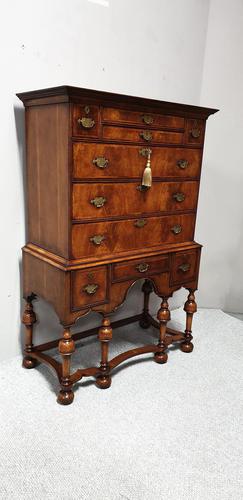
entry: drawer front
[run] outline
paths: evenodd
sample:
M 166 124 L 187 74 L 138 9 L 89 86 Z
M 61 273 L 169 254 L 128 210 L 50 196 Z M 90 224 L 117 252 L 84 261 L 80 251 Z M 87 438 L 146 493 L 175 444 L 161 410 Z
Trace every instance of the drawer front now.
M 102 108 L 102 121 L 107 122 L 114 122 L 128 124 L 136 124 L 142 126 L 154 126 L 160 128 L 184 128 L 184 118 L 175 116 L 164 115 L 146 112 L 135 111 L 131 111 L 117 108 Z
M 184 283 L 192 280 L 196 278 L 198 269 L 200 253 L 197 249 L 192 251 L 174 253 L 172 257 L 171 276 L 171 284 L 177 284 Z
M 108 140 L 121 141 L 126 141 L 144 144 L 158 143 L 177 144 L 181 144 L 183 139 L 183 133 L 179 132 L 173 132 L 156 130 L 138 129 L 131 128 L 125 127 L 113 126 L 103 125 L 103 138 Z
M 74 136 L 89 137 L 98 138 L 99 122 L 99 113 L 98 106 L 91 105 L 91 107 L 88 103 L 84 105 L 73 105 L 72 112 L 73 137 Z
M 78 271 L 72 271 L 71 276 L 72 302 L 72 310 L 79 309 L 88 305 L 92 305 L 106 302 L 107 296 L 107 270 L 106 266 L 99 266 L 101 267 L 87 269 Z
M 73 143 L 73 177 L 76 179 L 84 179 L 88 178 L 92 179 L 99 178 L 105 179 L 114 178 L 141 178 L 146 162 L 147 147 L 104 144 L 97 144 Z M 202 153 L 200 149 L 194 149 L 158 147 L 152 147 L 151 162 L 153 177 L 157 178 L 162 177 L 177 177 L 181 178 L 188 177 L 198 177 L 200 173 L 201 159 Z
M 169 259 L 168 255 L 160 255 L 162 256 L 151 257 L 142 259 L 138 259 L 127 262 L 122 262 L 117 264 L 113 264 L 112 271 L 112 282 L 125 281 L 129 279 L 142 278 L 169 271 Z
M 108 255 L 130 250 L 157 246 L 162 244 L 179 243 L 193 240 L 195 220 L 195 214 L 184 214 L 182 215 L 174 215 L 159 217 L 155 217 L 115 221 L 80 224 L 73 224 L 72 229 L 72 251 L 74 260 L 85 256 L 99 256 Z
M 91 219 L 116 216 L 140 215 L 148 213 L 169 212 L 192 210 L 196 209 L 199 185 L 198 181 L 189 181 L 185 182 L 154 182 L 151 188 L 145 191 L 139 191 L 139 183 L 109 183 L 73 184 L 73 219 Z
M 185 140 L 184 138 L 185 143 L 190 144 L 196 144 L 200 145 L 203 144 L 204 139 L 205 125 L 205 121 L 200 119 L 196 120 L 192 119 L 188 119 L 187 121 L 186 119 L 185 136 Z

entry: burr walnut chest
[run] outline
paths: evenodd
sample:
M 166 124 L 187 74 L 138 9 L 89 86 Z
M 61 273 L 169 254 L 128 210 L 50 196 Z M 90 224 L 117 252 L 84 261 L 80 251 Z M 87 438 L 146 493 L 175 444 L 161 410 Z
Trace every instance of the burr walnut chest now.
M 60 381 L 59 403 L 68 404 L 73 400 L 72 385 L 83 377 L 94 376 L 99 388 L 108 388 L 111 383 L 111 370 L 131 356 L 152 352 L 157 363 L 166 363 L 168 346 L 176 341 L 184 353 L 193 350 L 191 327 L 193 314 L 196 310 L 194 293 L 197 288 L 201 245 L 194 241 L 194 236 L 206 119 L 218 110 L 64 86 L 17 94 L 25 106 L 26 130 L 28 242 L 23 249 L 23 287 L 26 306 L 23 316 L 25 328 L 25 350 L 23 364 L 25 368 L 33 368 L 37 362 L 44 362 L 55 370 Z M 129 350 L 110 360 L 108 349 L 113 329 L 137 320 L 142 328 L 158 328 L 158 342 Z M 38 295 L 51 303 L 63 327 L 63 338 L 40 345 L 33 344 L 33 326 L 36 320 L 33 304 Z M 72 371 L 71 360 L 76 340 L 97 333 L 101 347 L 101 366 L 89 366 Z M 111 323 L 110 316 L 125 300 L 127 292 L 136 281 L 141 279 L 145 305 L 141 314 Z M 168 298 L 182 286 L 190 292 L 184 307 L 186 314 L 186 328 L 184 333 L 166 327 L 170 317 Z M 101 328 L 73 334 L 71 328 L 77 320 L 91 310 L 102 314 Z M 149 295 L 153 291 L 162 299 L 156 322 L 149 312 Z M 57 345 L 61 356 L 59 361 L 50 356 L 47 351 Z

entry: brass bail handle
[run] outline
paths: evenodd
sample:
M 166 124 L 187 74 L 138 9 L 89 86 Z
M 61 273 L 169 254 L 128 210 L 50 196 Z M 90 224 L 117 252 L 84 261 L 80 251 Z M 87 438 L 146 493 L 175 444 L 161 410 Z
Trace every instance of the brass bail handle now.
M 152 184 L 152 179 L 151 162 L 151 158 L 152 150 L 148 148 L 147 151 L 147 160 L 145 168 L 143 174 L 141 186 L 142 190 L 151 188 Z

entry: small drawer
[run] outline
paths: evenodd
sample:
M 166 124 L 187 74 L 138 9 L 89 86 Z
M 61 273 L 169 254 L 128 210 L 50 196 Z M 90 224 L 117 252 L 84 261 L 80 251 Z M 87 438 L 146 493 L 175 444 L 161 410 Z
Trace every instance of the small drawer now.
M 163 255 L 159 256 L 134 260 L 127 262 L 123 262 L 113 265 L 112 272 L 112 282 L 120 281 L 124 281 L 135 278 L 145 278 L 145 277 L 166 272 L 169 270 L 169 260 L 168 255 Z
M 197 120 L 192 119 L 188 119 L 186 122 L 185 133 L 185 143 L 190 144 L 203 144 L 204 139 L 205 125 L 205 121 L 201 119 L 195 119 Z
M 179 132 L 173 132 L 157 130 L 137 129 L 126 127 L 103 125 L 103 138 L 108 140 L 121 141 L 125 141 L 144 144 L 159 143 L 177 144 L 181 144 L 183 137 L 183 133 Z
M 98 138 L 99 122 L 99 117 L 98 106 L 95 106 L 87 104 L 75 105 L 73 107 L 72 121 L 73 125 L 73 136 L 78 136 Z
M 176 128 L 180 129 L 184 128 L 184 119 L 183 117 L 164 115 L 154 113 L 138 111 L 132 111 L 116 108 L 105 108 L 105 106 L 102 110 L 102 122 L 108 122 L 130 124 L 137 124 L 141 126 L 164 128 Z
M 190 281 L 196 278 L 198 267 L 200 254 L 198 250 L 194 251 L 180 252 L 177 253 L 172 256 L 171 279 L 172 284 L 178 284 Z
M 90 305 L 105 303 L 107 299 L 107 270 L 106 266 L 101 266 L 99 267 L 76 271 L 72 271 L 71 276 L 72 302 L 72 310 L 80 309 Z

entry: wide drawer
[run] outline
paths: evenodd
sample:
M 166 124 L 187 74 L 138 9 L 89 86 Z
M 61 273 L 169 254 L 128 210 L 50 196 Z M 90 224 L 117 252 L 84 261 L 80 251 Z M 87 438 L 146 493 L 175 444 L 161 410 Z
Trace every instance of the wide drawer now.
M 125 281 L 129 279 L 142 278 L 169 271 L 169 259 L 168 255 L 162 255 L 158 256 L 133 260 L 128 262 L 124 262 L 113 264 L 112 269 L 112 282 L 121 281 Z
M 141 126 L 156 126 L 159 128 L 184 128 L 184 119 L 183 117 L 164 115 L 147 112 L 124 110 L 126 109 L 112 108 L 104 107 L 101 112 L 102 121 L 107 122 L 114 122 L 128 124 L 137 124 Z
M 126 127 L 104 125 L 102 129 L 103 140 L 125 141 L 144 144 L 157 143 L 164 144 L 162 143 L 173 144 L 181 144 L 183 139 L 183 133 L 179 132 L 176 132 L 157 130 L 137 129 Z
M 141 178 L 146 162 L 147 147 L 137 146 L 85 143 L 75 142 L 73 145 L 73 179 L 118 178 Z M 190 149 L 174 147 L 152 147 L 151 160 L 152 172 L 154 178 L 167 177 L 177 177 L 181 178 L 188 177 L 198 177 L 200 173 L 201 159 L 202 153 L 200 149 Z
M 195 214 L 184 214 L 182 215 L 175 215 L 115 221 L 80 224 L 73 224 L 72 229 L 72 251 L 74 259 L 85 257 L 99 256 L 108 255 L 134 249 L 142 249 L 148 247 L 158 246 L 162 244 L 179 243 L 193 240 L 195 220 Z
M 188 181 L 184 182 L 154 182 L 151 188 L 145 191 L 139 191 L 139 183 L 109 183 L 73 184 L 73 219 L 99 218 L 117 216 L 140 215 L 148 213 L 169 212 L 192 210 L 196 208 L 199 185 L 198 181 Z
M 180 252 L 173 254 L 172 258 L 171 275 L 171 284 L 179 284 L 183 282 L 191 281 L 196 278 L 199 262 L 200 252 L 197 250 L 191 250 L 193 251 Z
M 106 266 L 101 266 L 99 267 L 76 271 L 71 272 L 72 310 L 79 309 L 88 305 L 93 305 L 106 302 L 107 296 L 107 270 Z

